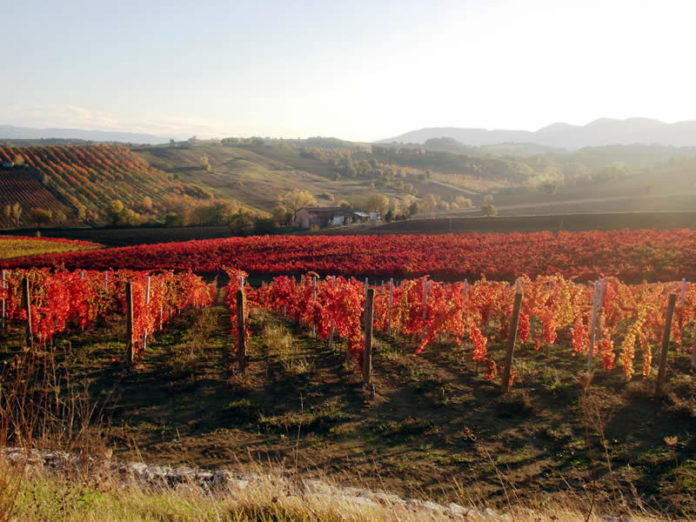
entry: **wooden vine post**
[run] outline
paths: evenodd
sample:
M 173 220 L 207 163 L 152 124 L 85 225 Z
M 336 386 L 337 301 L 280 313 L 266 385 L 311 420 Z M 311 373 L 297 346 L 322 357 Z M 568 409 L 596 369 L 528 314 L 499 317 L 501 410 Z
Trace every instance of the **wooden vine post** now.
M 596 326 L 597 314 L 598 298 L 600 283 L 598 279 L 594 283 L 594 287 L 592 306 L 592 310 L 590 330 L 590 336 L 587 365 L 587 372 L 591 371 L 592 367 L 594 349 L 596 334 Z
M 313 310 L 312 317 L 312 336 L 316 336 L 316 324 L 314 316 L 314 308 L 317 298 L 317 280 L 316 276 L 312 276 L 312 288 L 313 292 L 312 297 Z
M 393 298 L 394 280 L 391 276 L 389 283 L 388 309 L 387 318 L 387 332 L 391 334 L 391 319 L 393 303 Z
M 673 292 L 669 297 L 662 342 L 662 350 L 660 356 L 659 367 L 655 393 L 656 396 L 661 396 L 663 393 L 663 389 L 666 373 L 667 358 L 668 350 L 671 334 L 671 327 L 677 296 Z
M 330 325 L 330 330 L 329 341 L 328 341 L 330 350 L 331 348 L 332 350 L 334 346 L 334 342 L 335 328 L 334 319 L 332 317 Z M 336 277 L 332 275 L 331 279 L 331 283 L 332 289 L 335 285 Z
M 164 300 L 162 300 L 160 304 L 159 319 L 158 327 L 158 331 L 161 331 L 163 328 L 163 316 Z M 161 287 L 165 289 L 166 286 L 164 281 L 161 282 Z M 163 296 L 167 293 L 163 291 Z
M 134 317 L 133 294 L 133 282 L 127 282 L 125 291 L 126 295 L 126 334 L 127 338 L 126 355 L 126 362 L 128 367 L 132 367 L 134 362 L 135 354 L 135 349 L 133 340 L 134 332 Z
M 696 324 L 694 327 L 692 346 L 692 350 L 690 364 L 692 369 L 696 371 Z
M 30 285 L 29 277 L 25 276 L 22 282 L 22 297 L 24 309 L 27 316 L 26 331 L 25 341 L 27 347 L 33 348 L 34 346 L 33 334 L 32 311 Z
M 366 384 L 371 384 L 372 380 L 372 356 L 373 334 L 373 323 L 374 303 L 375 289 L 369 288 L 367 294 L 367 298 L 365 308 L 364 337 L 363 368 L 363 382 Z
M 510 385 L 510 380 L 513 358 L 513 352 L 517 337 L 522 300 L 523 296 L 522 291 L 518 289 L 515 294 L 509 334 L 505 360 L 502 379 L 503 391 L 508 392 Z
M 146 312 L 149 317 L 149 306 L 150 300 L 151 282 L 151 278 L 148 274 L 147 281 L 145 299 Z M 142 345 L 143 353 L 147 348 L 148 335 L 147 326 L 143 333 Z
M 0 320 L 1 322 L 0 326 L 3 333 L 6 331 L 6 301 L 5 292 L 7 288 L 6 272 L 3 268 L 2 273 L 2 282 L 1 291 L 3 296 L 1 302 L 1 316 Z
M 245 319 L 246 315 L 246 305 L 244 292 L 241 288 L 237 290 L 236 297 L 237 327 L 237 335 L 238 339 L 237 356 L 238 364 L 240 373 L 245 374 L 246 370 L 246 323 Z

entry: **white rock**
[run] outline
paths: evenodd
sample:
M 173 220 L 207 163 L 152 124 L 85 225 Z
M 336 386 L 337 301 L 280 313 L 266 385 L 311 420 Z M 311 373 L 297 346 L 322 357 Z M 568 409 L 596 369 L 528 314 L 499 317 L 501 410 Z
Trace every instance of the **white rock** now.
M 329 495 L 336 494 L 338 490 L 337 489 L 322 481 L 309 479 L 302 482 L 303 491 L 307 494 L 325 494 Z
M 406 501 L 399 496 L 391 493 L 377 492 L 379 493 L 373 493 L 372 496 L 374 499 L 380 502 L 393 505 L 398 504 L 404 504 Z
M 347 496 L 367 496 L 369 492 L 363 489 L 354 487 L 348 487 L 340 490 L 340 494 Z
M 422 506 L 425 509 L 434 512 L 441 512 L 445 511 L 445 507 L 441 505 L 431 501 L 423 501 Z
M 211 482 L 213 478 L 213 473 L 208 471 L 197 471 L 194 476 L 194 479 L 199 482 Z
M 227 470 L 217 470 L 213 475 L 212 481 L 215 486 L 220 487 L 227 487 L 229 481 L 234 478 L 233 474 Z
M 130 463 L 129 464 L 129 468 L 137 475 L 141 475 L 146 471 L 148 467 L 146 463 L 140 462 L 132 462 Z
M 344 496 L 343 499 L 351 503 L 366 507 L 375 507 L 379 505 L 367 496 Z
M 466 516 L 470 511 L 470 509 L 453 502 L 447 504 L 446 508 L 452 515 L 459 516 Z

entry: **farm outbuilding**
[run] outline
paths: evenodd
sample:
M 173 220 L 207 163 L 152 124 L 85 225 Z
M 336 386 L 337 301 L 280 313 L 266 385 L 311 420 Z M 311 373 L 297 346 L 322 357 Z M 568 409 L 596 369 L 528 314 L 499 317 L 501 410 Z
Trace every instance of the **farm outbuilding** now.
M 381 214 L 378 212 L 367 212 L 357 211 L 353 213 L 355 221 L 360 222 L 376 222 L 381 220 Z
M 302 228 L 323 227 L 331 225 L 337 225 L 350 224 L 352 217 L 351 212 L 342 207 L 306 207 L 298 210 L 296 214 L 295 221 L 296 226 Z

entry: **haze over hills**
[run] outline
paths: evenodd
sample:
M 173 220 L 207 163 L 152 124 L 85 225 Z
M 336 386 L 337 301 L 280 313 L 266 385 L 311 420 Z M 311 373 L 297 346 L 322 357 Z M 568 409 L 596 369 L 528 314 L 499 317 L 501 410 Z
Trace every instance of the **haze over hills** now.
M 157 144 L 169 142 L 169 137 L 159 136 L 150 134 L 129 132 L 77 129 L 55 128 L 43 129 L 5 125 L 0 125 L 0 140 L 39 140 L 43 139 L 48 140 L 54 139 L 59 140 L 82 140 L 96 142 L 113 142 L 147 144 Z
M 396 137 L 378 141 L 377 143 L 423 144 L 429 140 L 439 138 L 450 138 L 464 145 L 473 147 L 506 144 L 525 144 L 573 150 L 588 147 L 599 147 L 613 145 L 632 145 L 637 144 L 679 147 L 696 147 L 696 121 L 684 121 L 671 124 L 648 118 L 631 118 L 623 120 L 602 118 L 581 126 L 559 122 L 544 127 L 536 131 L 448 127 L 433 127 L 411 131 Z M 58 128 L 43 129 L 8 125 L 0 125 L 0 141 L 25 140 L 81 140 L 95 142 L 114 142 L 151 145 L 167 143 L 171 137 L 144 133 L 116 131 Z
M 696 146 L 696 121 L 686 121 L 669 124 L 656 120 L 645 118 L 633 118 L 622 120 L 602 118 L 583 126 L 572 125 L 565 123 L 555 123 L 535 131 L 513 130 L 493 130 L 470 128 L 438 127 L 415 130 L 393 138 L 382 140 L 378 143 L 406 143 L 423 144 L 429 139 L 446 137 L 451 138 L 465 145 L 480 146 L 507 143 L 527 143 L 567 149 L 574 149 L 612 145 L 651 144 L 679 147 Z

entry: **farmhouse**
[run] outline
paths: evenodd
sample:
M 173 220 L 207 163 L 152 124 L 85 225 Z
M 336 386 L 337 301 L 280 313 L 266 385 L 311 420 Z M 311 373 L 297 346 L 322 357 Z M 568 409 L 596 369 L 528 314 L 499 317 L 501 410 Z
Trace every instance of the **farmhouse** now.
M 347 224 L 351 222 L 352 213 L 342 207 L 304 207 L 297 211 L 295 219 L 295 225 L 300 228 L 323 227 L 330 225 L 340 225 Z

